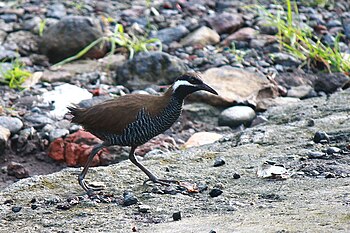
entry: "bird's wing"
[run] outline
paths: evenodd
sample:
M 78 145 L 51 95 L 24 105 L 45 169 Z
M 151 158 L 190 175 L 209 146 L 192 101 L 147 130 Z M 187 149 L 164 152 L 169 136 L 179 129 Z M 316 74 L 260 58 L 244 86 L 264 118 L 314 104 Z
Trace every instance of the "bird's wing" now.
M 86 109 L 74 108 L 69 108 L 73 116 L 72 122 L 80 124 L 87 130 L 93 132 L 98 132 L 111 133 L 119 135 L 122 134 L 124 129 L 131 123 L 136 120 L 138 112 L 143 108 L 151 115 L 155 115 L 156 111 L 165 107 L 164 100 L 163 102 L 161 96 L 144 95 L 138 94 L 134 94 L 132 95 L 126 95 L 109 100 Z

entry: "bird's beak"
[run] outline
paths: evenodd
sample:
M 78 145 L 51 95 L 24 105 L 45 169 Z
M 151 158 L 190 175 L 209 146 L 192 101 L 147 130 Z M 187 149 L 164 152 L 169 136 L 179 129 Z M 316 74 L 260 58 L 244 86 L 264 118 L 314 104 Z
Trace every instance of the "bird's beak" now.
M 203 90 L 211 93 L 215 95 L 219 95 L 218 94 L 214 89 L 207 85 L 208 84 L 203 83 L 200 88 L 200 90 Z

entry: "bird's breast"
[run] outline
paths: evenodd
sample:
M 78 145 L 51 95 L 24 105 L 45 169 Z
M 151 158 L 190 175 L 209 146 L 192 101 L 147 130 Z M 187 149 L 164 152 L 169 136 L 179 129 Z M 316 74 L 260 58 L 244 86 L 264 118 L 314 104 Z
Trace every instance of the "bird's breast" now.
M 138 112 L 136 120 L 131 123 L 126 127 L 121 135 L 109 136 L 105 137 L 113 144 L 128 146 L 136 146 L 141 145 L 148 141 L 152 138 L 165 131 L 171 127 L 181 114 L 182 108 L 182 102 L 170 101 L 168 105 L 161 111 L 157 115 L 152 115 L 146 110 L 148 109 L 143 108 Z

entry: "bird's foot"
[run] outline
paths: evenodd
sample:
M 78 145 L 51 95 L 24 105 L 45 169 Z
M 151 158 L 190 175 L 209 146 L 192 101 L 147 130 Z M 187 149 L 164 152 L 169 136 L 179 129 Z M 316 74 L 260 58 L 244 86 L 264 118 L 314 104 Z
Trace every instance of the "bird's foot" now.
M 84 179 L 78 179 L 80 186 L 86 191 L 89 196 L 95 195 L 94 194 L 94 192 L 97 192 L 103 190 L 105 186 L 103 184 L 97 183 L 93 183 L 90 185 L 88 185 Z
M 171 186 L 169 185 L 174 184 L 179 185 L 180 183 L 180 181 L 176 180 L 163 179 L 159 179 L 155 177 L 153 178 L 154 177 L 147 179 L 149 180 L 144 181 L 144 185 L 151 181 L 151 182 L 156 183 L 167 186 Z
M 150 181 L 154 183 L 156 183 L 167 186 L 173 185 L 179 190 L 185 191 L 183 190 L 185 190 L 190 193 L 195 193 L 199 192 L 197 185 L 185 181 L 171 180 L 166 179 L 150 178 L 144 182 L 144 185 L 148 182 Z

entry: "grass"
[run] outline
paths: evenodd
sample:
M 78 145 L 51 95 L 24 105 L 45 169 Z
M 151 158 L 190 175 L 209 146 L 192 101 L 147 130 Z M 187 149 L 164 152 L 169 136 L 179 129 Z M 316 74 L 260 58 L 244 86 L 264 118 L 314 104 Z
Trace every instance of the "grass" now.
M 12 68 L 6 71 L 4 71 L 0 70 L 2 78 L 0 79 L 0 83 L 7 85 L 11 88 L 14 89 L 23 89 L 22 85 L 27 78 L 28 78 L 33 74 L 23 69 L 23 64 L 17 60 L 14 60 L 12 63 Z
M 236 49 L 236 46 L 234 42 L 231 43 L 230 51 L 233 55 L 234 53 L 237 62 L 242 63 L 244 61 L 244 57 L 246 54 L 246 52 L 245 51 Z
M 292 4 L 291 0 L 285 0 L 287 11 L 280 11 L 275 15 L 271 13 L 265 8 L 261 6 L 255 6 L 254 8 L 259 10 L 265 17 L 269 23 L 269 24 L 278 28 L 278 32 L 277 37 L 282 49 L 297 58 L 303 61 L 302 67 L 306 65 L 310 68 L 325 70 L 329 72 L 337 72 L 350 73 L 350 60 L 343 55 L 340 51 L 339 42 L 342 35 L 340 34 L 337 36 L 333 47 L 331 47 L 322 43 L 320 38 L 316 37 L 310 30 L 301 27 L 298 18 L 298 8 L 295 2 Z
M 40 37 L 42 37 L 44 30 L 46 26 L 46 19 L 42 19 L 39 23 L 39 31 L 38 32 Z
M 87 52 L 97 45 L 102 46 L 109 42 L 111 44 L 111 48 L 109 54 L 114 54 L 117 47 L 118 46 L 126 48 L 129 52 L 129 59 L 132 59 L 136 53 L 143 51 L 148 51 L 149 48 L 152 47 L 151 44 L 156 43 L 160 44 L 159 50 L 161 51 L 161 42 L 158 38 L 154 38 L 148 39 L 144 37 L 140 36 L 136 36 L 132 34 L 130 35 L 124 32 L 124 27 L 120 24 L 116 24 L 114 32 L 111 36 L 106 36 L 99 38 L 92 42 L 87 46 L 75 55 L 67 58 L 60 62 L 55 64 L 54 66 L 60 66 L 70 62 L 78 59 L 85 55 Z

